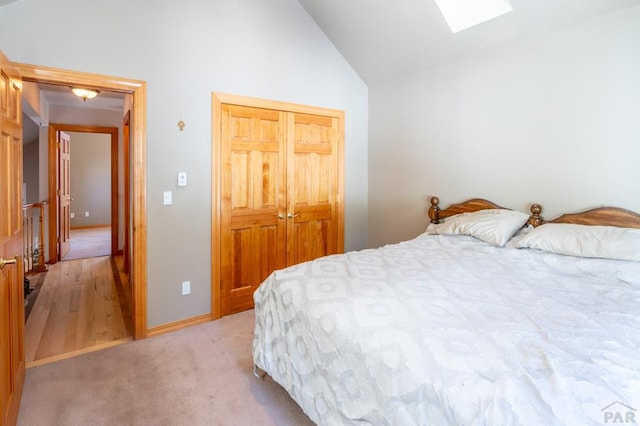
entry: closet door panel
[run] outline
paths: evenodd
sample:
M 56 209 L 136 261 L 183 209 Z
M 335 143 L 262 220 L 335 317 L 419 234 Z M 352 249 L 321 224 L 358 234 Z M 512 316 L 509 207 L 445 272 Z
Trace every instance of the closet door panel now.
M 288 204 L 289 222 L 287 237 L 288 241 L 288 264 L 295 264 L 338 252 L 337 235 L 338 230 L 336 202 L 335 196 L 338 192 L 338 120 L 331 117 L 294 113 L 290 113 L 288 119 L 288 134 L 289 200 Z
M 277 252 L 285 253 L 284 238 L 278 238 L 278 226 L 270 220 L 257 221 L 253 218 L 233 220 L 232 228 L 230 250 L 233 261 L 230 266 L 230 312 L 239 312 L 253 307 L 253 294 L 258 285 L 275 269 L 282 268 L 283 256 Z
M 289 248 L 290 252 L 291 264 L 295 264 L 311 260 L 330 254 L 337 253 L 332 249 L 336 244 L 335 238 L 332 232 L 333 225 L 331 219 L 330 207 L 318 207 L 309 210 L 303 215 L 294 219 L 293 227 L 294 231 L 293 246 Z
M 237 260 L 232 264 L 231 273 L 232 292 L 244 289 L 250 290 L 251 283 L 254 279 L 253 268 L 252 269 L 254 250 L 252 249 L 253 243 L 253 228 L 250 226 L 243 227 L 234 223 L 231 240 L 231 245 L 230 249 L 232 253 L 232 257 Z
M 221 155 L 224 167 L 221 185 L 221 255 L 222 315 L 249 309 L 253 306 L 253 293 L 266 276 L 266 271 L 284 267 L 286 263 L 286 219 L 278 217 L 286 211 L 286 180 L 284 126 L 284 113 L 272 110 L 231 105 L 222 105 L 222 146 Z

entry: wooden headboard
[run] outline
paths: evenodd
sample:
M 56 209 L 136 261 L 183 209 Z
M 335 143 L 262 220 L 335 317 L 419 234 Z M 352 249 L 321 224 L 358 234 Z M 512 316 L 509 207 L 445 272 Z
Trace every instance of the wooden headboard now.
M 596 208 L 577 213 L 565 214 L 553 220 L 546 221 L 541 217 L 542 208 L 540 204 L 532 204 L 530 208 L 531 214 L 527 224 L 534 226 L 538 226 L 544 223 L 563 223 L 589 225 L 611 226 L 640 229 L 640 214 L 630 210 L 614 207 L 606 207 Z M 439 199 L 436 195 L 430 198 L 431 205 L 428 212 L 431 223 L 439 223 L 446 218 L 457 214 L 487 209 L 505 209 L 503 207 L 485 199 L 477 198 L 471 199 L 461 203 L 451 205 L 445 209 L 439 208 Z
M 553 220 L 544 223 L 564 223 L 588 225 L 612 226 L 630 228 L 636 228 L 640 229 L 640 214 L 629 210 L 613 207 L 601 207 L 578 213 L 569 214 L 565 214 Z
M 482 210 L 487 209 L 506 209 L 506 208 L 485 199 L 477 198 L 471 199 L 461 203 L 451 205 L 445 209 L 440 209 L 439 204 L 439 197 L 433 196 L 430 200 L 431 205 L 428 212 L 431 223 L 439 223 L 446 218 L 457 214 Z M 543 219 L 541 215 L 542 208 L 540 204 L 532 204 L 530 208 L 531 214 L 527 224 L 534 226 L 538 226 L 543 223 Z
M 488 200 L 477 198 L 468 200 L 461 203 L 451 205 L 445 209 L 440 209 L 439 204 L 439 197 L 433 196 L 430 200 L 431 204 L 428 213 L 431 223 L 440 223 L 440 221 L 446 218 L 457 214 L 482 210 L 487 209 L 504 209 L 504 208 Z

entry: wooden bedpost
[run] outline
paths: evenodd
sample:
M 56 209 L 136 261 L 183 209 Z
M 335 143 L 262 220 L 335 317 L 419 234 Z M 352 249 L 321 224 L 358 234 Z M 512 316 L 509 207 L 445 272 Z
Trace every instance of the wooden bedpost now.
M 439 223 L 439 215 L 440 209 L 438 205 L 439 203 L 439 198 L 435 196 L 434 196 L 430 198 L 431 206 L 429 209 L 428 213 L 430 220 L 430 222 L 435 224 Z
M 530 208 L 531 214 L 529 219 L 527 223 L 532 226 L 536 227 L 542 224 L 543 220 L 542 216 L 541 215 L 542 208 L 540 204 L 532 204 Z

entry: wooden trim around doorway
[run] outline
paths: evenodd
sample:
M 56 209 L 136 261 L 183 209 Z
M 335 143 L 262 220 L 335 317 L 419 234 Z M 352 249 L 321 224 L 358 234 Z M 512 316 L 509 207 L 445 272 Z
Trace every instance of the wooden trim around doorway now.
M 127 275 L 130 271 L 130 256 L 131 252 L 130 247 L 131 246 L 130 239 L 131 220 L 130 207 L 131 209 L 130 196 L 131 183 L 130 176 L 130 137 L 131 115 L 131 110 L 126 111 L 122 126 L 123 136 L 123 172 L 125 185 L 124 186 L 124 240 L 123 253 L 124 257 L 123 262 L 123 270 Z
M 48 158 L 49 170 L 56 170 L 57 164 L 57 157 L 56 153 L 57 147 L 56 133 L 59 131 L 66 132 L 109 134 L 111 147 L 110 169 L 111 179 L 110 185 L 111 201 L 111 255 L 117 255 L 118 251 L 119 229 L 120 225 L 119 220 L 118 175 L 118 137 L 119 129 L 115 127 L 50 123 L 48 135 L 49 137 L 49 147 Z M 53 221 L 51 218 L 58 218 L 58 197 L 49 197 L 49 241 L 55 241 L 58 234 L 58 220 Z M 55 194 L 58 182 L 58 173 L 48 173 L 49 185 L 49 194 Z M 50 263 L 56 263 L 60 254 L 58 252 L 57 244 L 49 243 L 49 255 Z
M 147 232 L 146 209 L 146 178 L 147 174 L 146 151 L 147 140 L 146 119 L 146 82 L 132 79 L 65 70 L 34 65 L 15 63 L 24 81 L 70 86 L 77 86 L 121 93 L 131 94 L 133 98 L 131 132 L 132 196 L 132 227 L 133 231 L 132 246 L 132 264 L 131 277 L 133 309 L 132 315 L 134 338 L 141 339 L 147 336 Z M 50 199 L 56 195 L 50 193 Z

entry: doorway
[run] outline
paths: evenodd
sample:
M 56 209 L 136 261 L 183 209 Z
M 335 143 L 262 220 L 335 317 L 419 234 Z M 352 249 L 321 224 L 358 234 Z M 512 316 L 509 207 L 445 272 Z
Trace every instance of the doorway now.
M 122 258 L 117 251 L 118 246 L 118 128 L 50 124 L 49 128 L 56 139 L 46 144 L 57 148 L 49 150 L 47 174 L 49 183 L 58 185 L 56 190 L 48 193 L 58 194 L 59 209 L 49 222 L 50 235 L 58 235 L 57 244 L 49 244 L 56 254 L 50 258 L 59 261 L 50 263 L 48 272 L 29 273 L 28 278 L 33 287 L 26 294 L 24 337 L 26 368 L 32 367 L 127 342 L 132 339 L 130 286 L 128 276 L 121 274 Z M 47 96 L 52 92 L 40 92 Z M 61 107 L 56 105 L 58 115 Z M 56 241 L 52 236 L 48 241 Z
M 119 237 L 121 208 L 123 204 L 119 199 L 119 175 L 119 128 L 88 125 L 49 123 L 47 146 L 47 193 L 54 195 L 49 211 L 48 231 L 50 244 L 49 271 L 38 276 L 36 282 L 41 282 L 25 325 L 25 359 L 27 368 L 51 362 L 127 342 L 132 339 L 131 313 L 131 288 L 129 279 L 122 271 L 122 255 L 118 249 L 123 242 Z M 49 117 L 67 116 L 71 119 L 86 121 L 77 109 L 69 111 L 76 99 L 65 86 L 38 85 L 42 97 L 60 93 L 72 99 L 50 103 Z M 113 113 L 99 108 L 119 95 L 103 91 L 102 103 L 95 106 L 89 105 L 92 119 L 107 122 L 117 122 L 117 116 L 122 117 L 127 100 L 123 95 L 119 110 L 115 104 Z
M 37 83 L 44 83 L 67 86 L 78 86 L 122 93 L 132 94 L 131 119 L 130 131 L 131 135 L 131 222 L 128 226 L 131 230 L 131 287 L 133 335 L 136 340 L 147 336 L 147 312 L 146 299 L 147 257 L 146 192 L 146 83 L 137 80 L 71 71 L 26 64 L 14 64 L 22 76 L 22 80 Z M 50 196 L 49 203 L 54 204 L 56 196 Z
M 119 181 L 118 175 L 119 150 L 118 127 L 112 127 L 50 123 L 49 128 L 49 150 L 48 161 L 50 174 L 48 178 L 49 194 L 58 194 L 56 202 L 49 205 L 49 217 L 58 219 L 50 220 L 49 233 L 49 241 L 55 241 L 58 237 L 58 244 L 49 244 L 49 258 L 52 263 L 70 258 L 67 251 L 62 249 L 63 241 L 69 241 L 72 248 L 73 229 L 99 227 L 108 223 L 110 230 L 110 250 L 107 254 L 114 256 L 120 254 L 119 243 L 120 228 L 119 211 L 120 204 L 118 195 Z M 110 152 L 101 156 L 109 158 L 91 159 L 85 155 L 70 163 L 70 176 L 66 177 L 77 184 L 71 186 L 71 209 L 61 209 L 65 192 L 61 184 L 62 170 L 58 165 L 63 147 L 60 143 L 61 135 L 71 135 L 70 144 L 79 148 L 82 146 L 73 143 L 74 138 L 82 137 L 93 144 L 100 143 L 95 137 L 105 136 L 110 139 Z M 75 179 L 73 163 L 78 164 L 78 161 L 93 161 L 92 165 L 85 164 L 87 171 L 82 179 Z M 96 221 L 96 216 L 91 217 L 90 198 L 96 203 L 109 205 L 109 212 L 95 211 L 103 218 Z M 105 176 L 110 184 L 110 191 L 90 191 L 91 186 L 103 186 Z M 99 174 L 100 166 L 108 162 L 110 169 L 109 177 L 105 173 Z M 96 154 L 96 150 L 88 150 L 89 154 Z M 125 174 L 125 188 L 129 183 Z M 71 254 L 76 258 L 80 256 Z M 125 221 L 125 227 L 129 223 Z

